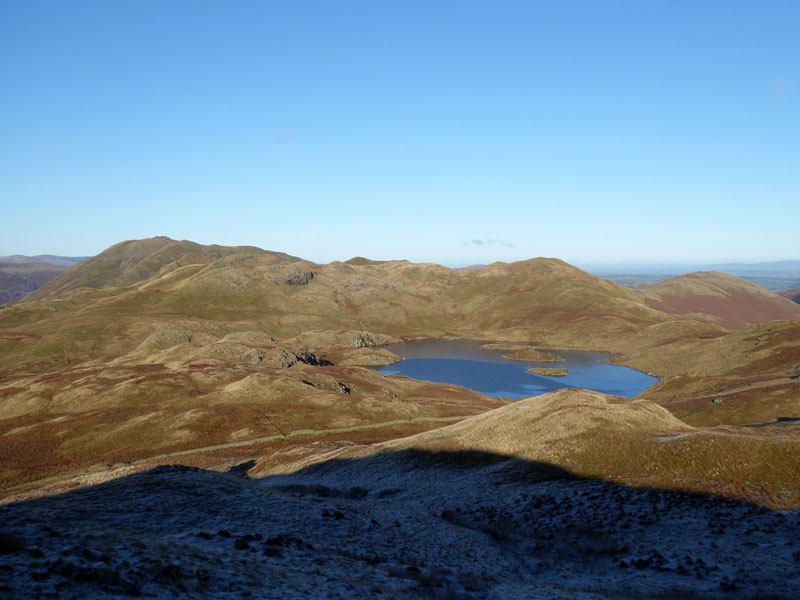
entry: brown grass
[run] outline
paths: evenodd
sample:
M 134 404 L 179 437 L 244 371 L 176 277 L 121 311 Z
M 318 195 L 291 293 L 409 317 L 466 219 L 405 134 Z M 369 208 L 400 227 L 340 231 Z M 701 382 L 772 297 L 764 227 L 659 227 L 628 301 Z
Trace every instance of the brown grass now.
M 477 414 L 502 403 L 458 387 L 418 382 L 404 378 L 383 378 L 374 371 L 357 367 L 314 367 L 299 365 L 285 370 L 256 365 L 233 365 L 221 362 L 183 364 L 117 364 L 110 366 L 82 366 L 63 369 L 36 377 L 15 378 L 15 384 L 4 389 L 0 413 L 0 485 L 6 487 L 88 467 L 140 460 L 156 455 L 310 429 L 320 430 L 363 426 L 381 422 L 422 417 L 444 417 Z M 411 424 L 368 432 L 350 432 L 350 439 L 384 440 L 398 431 L 417 431 L 440 424 L 423 425 Z M 31 413 L 25 406 L 39 406 Z
M 536 398 L 529 399 L 444 427 L 410 437 L 365 447 L 340 448 L 333 454 L 322 453 L 298 457 L 294 465 L 281 465 L 281 469 L 292 470 L 329 458 L 356 458 L 413 448 L 428 451 L 481 451 L 555 465 L 581 476 L 602 479 L 635 486 L 696 491 L 743 500 L 781 509 L 800 507 L 800 425 L 776 426 L 772 430 L 761 428 L 693 428 L 677 420 L 664 409 L 650 402 L 618 398 L 577 390 L 564 390 Z M 278 467 L 261 465 L 257 472 L 268 473 Z
M 800 387 L 793 377 L 800 373 L 800 322 L 756 324 L 730 334 L 720 326 L 777 318 L 792 304 L 748 287 L 735 278 L 694 277 L 636 292 L 596 278 L 553 258 L 460 271 L 402 261 L 320 265 L 257 249 L 208 247 L 159 238 L 121 244 L 65 273 L 39 291 L 38 300 L 0 309 L 0 469 L 5 485 L 90 466 L 137 459 L 290 429 L 353 426 L 386 420 L 480 414 L 502 403 L 455 387 L 415 382 L 352 366 L 392 359 L 376 349 L 350 347 L 351 336 L 456 337 L 514 342 L 514 359 L 542 360 L 547 357 L 530 346 L 622 352 L 618 361 L 663 378 L 645 396 L 696 428 L 761 423 L 800 415 Z M 709 458 L 692 467 L 677 450 L 635 436 L 620 458 L 598 432 L 593 446 L 572 433 L 585 425 L 588 408 L 564 410 L 565 420 L 548 421 L 560 437 L 551 439 L 551 458 L 582 470 L 594 460 L 604 474 L 639 481 L 655 481 L 740 482 L 759 486 L 796 485 L 796 481 L 766 461 L 783 456 L 761 438 L 739 432 L 696 447 L 697 453 L 751 451 L 760 459 L 715 475 Z M 295 343 L 313 331 L 312 340 L 337 366 L 280 365 L 298 351 Z M 487 437 L 488 451 L 501 451 L 513 442 L 500 429 Z M 633 461 L 639 452 L 657 466 L 655 476 Z M 378 433 L 352 432 L 348 439 L 389 434 L 390 430 Z M 610 400 L 603 414 L 616 410 Z

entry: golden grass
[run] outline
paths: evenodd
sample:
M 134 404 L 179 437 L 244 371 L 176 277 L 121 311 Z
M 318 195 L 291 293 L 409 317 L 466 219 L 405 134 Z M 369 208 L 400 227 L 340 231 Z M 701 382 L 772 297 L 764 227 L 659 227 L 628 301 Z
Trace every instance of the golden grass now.
M 281 469 L 292 470 L 330 458 L 356 458 L 414 448 L 426 451 L 453 451 L 474 450 L 556 465 L 580 476 L 603 479 L 627 485 L 703 492 L 743 500 L 781 509 L 800 508 L 800 426 L 776 426 L 772 429 L 756 428 L 694 428 L 680 421 L 653 402 L 617 398 L 580 390 L 563 390 L 546 395 L 520 401 L 451 425 L 406 438 L 364 447 L 338 448 L 335 452 L 301 457 L 292 465 L 282 465 Z M 257 472 L 271 472 L 263 464 Z
M 677 428 L 760 423 L 800 415 L 800 367 L 800 323 L 790 321 L 750 326 L 734 333 L 681 312 L 679 318 L 647 306 L 654 293 L 693 298 L 711 295 L 723 303 L 709 307 L 713 323 L 726 316 L 749 289 L 735 280 L 701 278 L 688 287 L 676 282 L 642 294 L 591 276 L 557 259 L 539 259 L 464 271 L 398 261 L 379 263 L 364 260 L 318 265 L 252 248 L 224 248 L 158 238 L 124 243 L 69 270 L 37 292 L 32 301 L 0 309 L 0 461 L 3 486 L 97 464 L 134 460 L 292 429 L 359 426 L 384 420 L 480 414 L 502 403 L 453 387 L 387 377 L 353 365 L 378 365 L 394 359 L 387 351 L 362 346 L 403 337 L 454 337 L 509 341 L 496 347 L 521 360 L 545 360 L 554 358 L 532 347 L 608 350 L 623 354 L 616 361 L 663 378 L 643 397 L 672 411 L 659 413 L 653 404 L 607 402 L 602 409 L 589 403 L 538 416 L 551 427 L 549 450 L 542 455 L 577 470 L 631 481 L 694 485 L 798 486 L 790 467 L 769 466 L 770 459 L 787 464 L 781 447 L 794 448 L 795 431 L 775 447 L 753 433 L 703 431 L 691 438 L 685 452 L 671 442 L 656 442 L 598 414 L 682 419 Z M 590 426 L 587 413 L 612 426 L 625 450 L 619 455 L 601 427 L 585 441 L 575 432 Z M 511 451 L 516 447 L 508 428 L 485 433 L 486 451 Z M 311 367 L 295 361 L 303 346 L 337 364 L 333 367 Z M 745 450 L 759 459 L 725 466 Z M 715 452 L 728 453 L 720 466 L 707 457 Z M 349 440 L 374 434 L 352 431 Z M 774 299 L 759 292 L 759 302 Z
M 275 368 L 262 364 L 240 364 L 235 354 L 228 363 L 222 361 L 161 364 L 118 363 L 103 365 L 69 367 L 38 376 L 18 377 L 5 388 L 0 403 L 0 484 L 4 487 L 97 465 L 142 460 L 152 456 L 241 441 L 243 431 L 250 440 L 308 429 L 323 430 L 367 426 L 388 421 L 476 414 L 503 403 L 460 388 L 399 378 L 384 378 L 372 370 L 355 367 L 316 367 L 296 363 L 292 368 Z M 354 439 L 372 435 L 385 435 L 351 432 Z M 420 431 L 420 426 L 408 424 L 412 431 Z

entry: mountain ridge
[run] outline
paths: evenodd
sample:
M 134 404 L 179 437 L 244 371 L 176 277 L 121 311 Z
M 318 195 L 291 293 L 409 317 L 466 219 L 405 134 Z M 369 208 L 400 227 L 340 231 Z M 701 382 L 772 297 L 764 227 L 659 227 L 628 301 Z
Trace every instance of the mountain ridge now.
M 393 363 L 397 357 L 375 345 L 418 337 L 477 339 L 495 342 L 523 342 L 534 347 L 617 351 L 616 361 L 662 379 L 642 396 L 692 427 L 763 424 L 800 415 L 795 370 L 800 361 L 800 320 L 762 323 L 764 311 L 736 316 L 736 332 L 721 325 L 741 297 L 769 300 L 766 310 L 793 304 L 736 278 L 715 274 L 693 274 L 641 292 L 595 277 L 557 258 L 536 258 L 514 263 L 494 263 L 481 269 L 455 270 L 437 264 L 359 259 L 322 265 L 285 254 L 248 247 L 203 246 L 190 242 L 158 238 L 121 243 L 65 272 L 37 296 L 0 309 L 0 453 L 13 459 L 0 475 L 8 486 L 98 464 L 147 460 L 160 455 L 203 467 L 233 457 L 260 455 L 281 463 L 288 453 L 320 452 L 328 444 L 381 442 L 427 430 L 498 407 L 502 402 L 457 387 L 382 376 L 366 367 Z M 706 301 L 701 313 L 665 306 L 674 315 L 647 304 L 680 297 Z
M 717 337 L 736 329 L 781 318 L 800 319 L 800 306 L 730 275 L 701 273 L 679 276 L 645 290 L 632 290 L 591 275 L 558 259 L 538 258 L 512 263 L 495 263 L 478 270 L 454 270 L 435 264 L 398 261 L 316 264 L 292 256 L 251 247 L 204 246 L 162 238 L 123 242 L 67 271 L 0 315 L 0 329 L 28 323 L 32 330 L 15 352 L 22 362 L 28 350 L 38 356 L 42 338 L 53 340 L 54 327 L 69 345 L 63 356 L 73 363 L 94 356 L 117 357 L 129 352 L 154 330 L 181 319 L 206 328 L 211 321 L 226 322 L 227 332 L 252 329 L 268 331 L 273 337 L 287 339 L 309 330 L 354 329 L 395 336 L 432 336 L 543 343 L 562 348 L 607 350 L 629 353 L 670 341 L 677 335 L 684 339 Z M 91 341 L 91 351 L 83 350 L 87 328 L 106 331 L 102 340 Z
M 215 245 L 201 245 L 186 240 L 178 241 L 162 236 L 140 240 L 129 240 L 113 245 L 99 254 L 74 265 L 50 283 L 24 299 L 30 301 L 52 298 L 65 291 L 82 287 L 95 288 L 102 288 L 132 285 L 156 275 L 162 268 L 178 260 L 191 260 L 208 261 L 233 254 L 248 253 L 267 255 L 284 258 L 294 258 L 282 253 L 274 253 L 250 246 L 231 247 Z
M 19 255 L 0 256 L 0 262 L 17 264 L 22 263 L 28 263 L 35 262 L 49 264 L 54 266 L 69 267 L 91 257 L 88 256 L 74 257 L 45 254 L 33 256 Z

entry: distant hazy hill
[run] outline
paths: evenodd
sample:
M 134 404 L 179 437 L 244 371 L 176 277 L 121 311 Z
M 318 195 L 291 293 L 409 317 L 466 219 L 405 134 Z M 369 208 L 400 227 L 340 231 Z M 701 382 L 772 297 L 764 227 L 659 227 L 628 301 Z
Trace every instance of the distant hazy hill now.
M 593 274 L 626 286 L 640 287 L 686 273 L 701 271 L 714 271 L 736 276 L 774 292 L 780 291 L 800 285 L 800 261 L 794 260 L 757 263 L 731 263 L 707 265 L 596 265 L 588 266 L 587 270 Z
M 22 255 L 13 255 L 9 256 L 0 256 L 0 262 L 5 263 L 28 263 L 35 262 L 58 266 L 67 267 L 82 261 L 90 257 L 72 257 L 49 255 L 26 256 Z
M 792 289 L 786 290 L 779 292 L 780 295 L 796 303 L 800 303 L 800 286 Z
M 64 271 L 67 267 L 39 262 L 0 262 L 0 305 L 17 300 L 23 297 L 42 286 Z
M 754 263 L 728 263 L 708 265 L 709 268 L 718 271 L 731 274 L 758 273 L 768 272 L 773 273 L 800 273 L 800 260 L 786 260 L 781 261 Z
M 705 266 L 702 270 L 712 270 L 738 276 L 773 291 L 780 291 L 800 285 L 800 260 L 786 260 L 782 261 L 755 263 L 730 263 Z
M 648 306 L 683 319 L 705 322 L 732 330 L 740 329 L 748 325 L 778 320 L 800 320 L 800 306 L 790 302 L 780 296 L 752 283 L 731 275 L 714 272 L 699 272 L 679 276 L 651 285 L 641 292 Z

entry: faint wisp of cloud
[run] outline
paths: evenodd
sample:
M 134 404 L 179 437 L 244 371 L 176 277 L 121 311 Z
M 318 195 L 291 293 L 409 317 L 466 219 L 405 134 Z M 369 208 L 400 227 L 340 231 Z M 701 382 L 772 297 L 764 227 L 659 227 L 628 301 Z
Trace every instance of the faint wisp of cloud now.
M 296 137 L 296 133 L 295 129 L 290 127 L 282 130 L 277 134 L 277 140 L 280 142 L 287 142 L 292 140 Z
M 461 243 L 465 246 L 472 247 L 499 246 L 502 246 L 510 248 L 516 247 L 514 243 L 499 239 L 474 239 L 469 240 Z
M 800 77 L 784 75 L 777 75 L 773 81 L 773 89 L 777 102 L 782 104 L 792 99 L 800 94 Z

